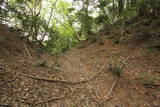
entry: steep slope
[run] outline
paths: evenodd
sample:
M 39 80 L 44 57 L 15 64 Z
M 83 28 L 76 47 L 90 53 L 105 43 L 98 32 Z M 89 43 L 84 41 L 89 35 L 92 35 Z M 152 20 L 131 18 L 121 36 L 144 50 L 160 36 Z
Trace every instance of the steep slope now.
M 65 53 L 58 55 L 53 55 L 46 53 L 42 54 L 36 53 L 35 55 L 35 51 L 27 45 L 29 51 L 32 56 L 31 59 L 27 52 L 26 48 L 22 46 L 18 39 L 14 38 L 14 40 L 7 39 L 6 41 L 0 43 L 3 50 L 0 50 L 1 55 L 0 60 L 0 105 L 6 106 L 17 107 L 85 107 L 83 106 L 92 107 L 151 107 L 156 107 L 160 106 L 160 83 L 160 56 L 159 51 L 154 52 L 146 51 L 149 49 L 142 47 L 145 45 L 140 45 L 133 48 L 128 47 L 127 45 L 123 45 L 115 44 L 104 36 L 101 37 L 104 41 L 103 45 L 96 42 L 87 44 L 85 47 L 78 48 L 74 48 L 70 50 Z M 119 68 L 122 64 L 126 65 L 120 70 L 124 70 L 118 78 L 115 73 L 117 72 L 115 68 Z M 8 35 L 8 33 L 1 33 L 4 35 Z M 20 53 L 18 49 L 23 49 Z M 5 53 L 6 51 L 11 53 Z M 10 47 L 14 47 L 13 49 Z
M 20 53 L 21 49 L 19 48 L 23 48 L 21 46 L 21 42 L 17 39 L 17 35 L 9 30 L 9 27 L 8 27 L 4 25 L 0 24 L 0 48 L 1 46 L 0 51 L 0 57 L 2 57 L 7 56 L 13 54 L 11 55 L 15 55 L 19 54 L 16 52 L 19 51 Z

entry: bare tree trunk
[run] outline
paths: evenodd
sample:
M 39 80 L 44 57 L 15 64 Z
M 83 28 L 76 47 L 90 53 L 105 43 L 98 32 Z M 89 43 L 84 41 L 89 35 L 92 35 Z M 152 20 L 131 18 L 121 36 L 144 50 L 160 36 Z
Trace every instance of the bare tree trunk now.
M 152 12 L 155 17 L 160 16 L 160 1 L 156 0 L 158 1 L 154 1 L 154 2 L 156 2 L 152 4 L 152 7 L 153 11 Z M 153 1 L 152 1 L 152 2 L 153 2 Z
M 34 34 L 36 41 L 37 39 L 37 38 L 39 30 L 39 25 L 37 25 L 37 23 L 38 17 L 41 12 L 42 6 L 42 0 L 40 0 L 38 4 L 37 2 L 37 6 L 39 3 L 40 5 L 39 9 L 35 16 L 36 18 L 35 27 L 34 25 L 35 30 Z
M 51 9 L 51 11 L 49 19 L 47 25 L 47 27 L 43 36 L 42 37 L 42 41 L 41 39 L 42 43 L 44 39 L 48 30 L 49 26 L 49 24 L 51 20 L 53 13 L 53 11 L 54 7 L 58 1 L 59 0 L 56 0 L 53 5 Z
M 114 27 L 114 15 L 116 14 L 114 13 L 115 11 L 113 11 L 112 15 L 113 15 L 113 17 L 112 18 L 113 27 L 112 27 L 112 37 L 114 37 L 114 31 L 115 31 L 115 27 Z M 115 1 L 113 0 L 113 8 L 115 8 Z M 117 11 L 117 10 L 116 10 Z
M 126 5 L 126 7 L 131 7 L 131 0 L 127 0 Z
M 137 0 L 130 0 L 130 4 L 132 8 L 133 7 L 136 6 L 137 2 Z
M 42 5 L 42 0 L 40 0 L 39 3 L 41 3 L 40 6 L 39 10 L 37 13 L 36 9 L 29 8 L 31 7 L 27 4 L 26 4 L 30 10 L 32 15 L 31 17 L 33 18 L 31 19 L 32 21 L 30 29 L 27 37 L 28 37 L 28 40 L 31 35 L 31 33 L 35 33 L 32 35 L 32 39 L 35 40 L 37 40 L 38 30 L 39 28 L 37 26 L 37 19 L 41 11 Z M 35 8 L 38 4 L 34 6 Z
M 119 0 L 118 3 L 119 9 L 118 7 L 119 12 L 122 12 L 124 9 L 124 0 Z
M 147 7 L 147 3 L 148 5 L 147 1 L 142 1 L 144 2 L 139 2 L 138 7 L 139 5 L 139 13 L 138 11 L 139 16 L 143 16 L 147 14 L 148 14 Z

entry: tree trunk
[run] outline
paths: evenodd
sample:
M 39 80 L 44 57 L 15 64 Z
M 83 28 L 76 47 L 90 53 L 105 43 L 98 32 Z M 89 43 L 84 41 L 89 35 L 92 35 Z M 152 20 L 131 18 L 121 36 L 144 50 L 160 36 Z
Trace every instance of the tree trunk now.
M 153 11 L 152 10 L 153 16 L 158 17 L 156 16 L 160 16 L 160 1 L 157 0 L 156 2 L 151 1 L 154 3 L 152 3 L 152 7 Z
M 147 9 L 147 3 L 146 2 L 143 2 L 139 3 L 139 14 L 138 12 L 139 16 L 143 16 L 147 14 L 148 14 Z
M 45 31 L 43 36 L 42 37 L 41 41 L 43 42 L 44 40 L 49 27 L 50 22 L 52 17 L 54 8 L 56 4 L 58 1 L 59 0 L 57 0 L 53 3 L 53 7 L 52 5 L 50 16 L 48 21 L 46 30 Z
M 130 0 L 127 0 L 126 7 L 130 7 Z
M 124 10 L 124 0 L 120 0 L 118 1 L 119 9 L 118 7 L 120 13 L 121 12 Z
M 137 3 L 137 0 L 130 0 L 130 3 L 131 7 L 135 7 Z

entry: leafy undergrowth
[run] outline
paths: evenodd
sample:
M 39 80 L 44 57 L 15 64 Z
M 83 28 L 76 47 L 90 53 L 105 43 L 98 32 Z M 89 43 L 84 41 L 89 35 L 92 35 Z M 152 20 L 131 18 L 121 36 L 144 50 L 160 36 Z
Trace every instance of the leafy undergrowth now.
M 119 106 L 126 107 L 149 107 L 160 106 L 160 61 L 160 56 L 159 51 L 153 52 L 148 52 L 148 48 L 144 48 L 143 45 L 137 45 L 136 47 L 132 48 L 127 45 L 123 45 L 115 44 L 111 41 L 102 36 L 103 40 L 103 44 L 96 43 L 91 43 L 84 47 L 74 48 L 70 50 L 65 53 L 58 55 L 53 55 L 46 53 L 41 54 L 37 52 L 29 46 L 17 45 L 13 46 L 18 42 L 16 40 L 11 42 L 13 43 L 7 46 L 1 46 L 0 54 L 1 52 L 0 59 L 0 106 L 3 105 L 15 107 L 110 107 L 114 106 L 119 107 Z M 23 50 L 20 52 L 16 50 L 16 49 Z M 3 42 L 7 44 L 10 42 Z M 6 35 L 8 32 L 5 32 Z

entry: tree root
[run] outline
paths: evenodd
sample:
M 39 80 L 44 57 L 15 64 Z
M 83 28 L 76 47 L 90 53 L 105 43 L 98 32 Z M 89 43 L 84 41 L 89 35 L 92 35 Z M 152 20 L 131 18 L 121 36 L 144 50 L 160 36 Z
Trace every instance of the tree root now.
M 37 99 L 32 102 L 26 102 L 28 101 L 20 102 L 28 105 L 30 106 L 28 107 L 34 107 L 41 104 L 46 103 L 48 104 L 49 102 L 54 101 L 65 99 L 66 96 L 64 95 L 65 96 L 54 98 L 45 99 L 42 101 L 40 101 L 36 103 Z M 1 107 L 1 106 L 0 105 L 0 107 Z M 9 107 L 10 107 L 10 106 L 9 105 Z
M 68 81 L 64 80 L 58 80 L 47 78 L 46 78 L 42 77 L 44 78 L 40 77 L 34 76 L 23 73 L 19 73 L 22 75 L 32 79 L 45 81 L 49 82 L 60 83 L 72 85 L 81 84 L 89 82 L 93 80 L 99 76 L 102 72 L 102 71 L 105 66 L 106 65 L 103 65 L 97 74 L 93 77 L 89 79 L 77 82 Z
M 116 75 L 115 79 L 111 88 L 108 94 L 101 103 L 102 106 L 104 102 L 109 100 L 109 98 L 112 92 L 115 87 L 116 84 L 119 77 L 120 76 Z M 126 61 L 130 58 L 130 56 L 126 58 L 125 58 L 121 64 L 120 67 L 121 70 L 125 65 Z
M 101 106 L 105 101 L 109 100 L 111 94 L 116 84 L 118 77 L 119 76 L 116 76 L 113 84 L 110 90 L 108 95 L 106 97 L 101 103 Z
M 53 98 L 47 99 L 46 100 L 38 102 L 33 104 L 32 106 L 36 106 L 40 104 L 46 103 L 47 101 L 47 103 L 52 101 L 61 100 L 65 98 L 65 96 L 57 98 Z
M 16 71 L 11 69 L 7 67 L 0 66 L 0 68 L 2 68 L 8 70 L 8 72 L 13 71 L 13 72 L 18 74 L 32 79 L 44 81 L 58 83 L 66 84 L 71 85 L 81 84 L 89 82 L 95 79 L 102 73 L 104 68 L 106 64 L 104 64 L 100 69 L 98 73 L 94 76 L 88 79 L 76 82 L 69 81 L 63 80 L 58 80 L 47 78 L 34 76 L 23 73 L 16 72 Z M 65 97 L 64 95 L 63 97 L 55 98 L 46 99 L 43 101 L 42 101 L 35 103 L 31 102 L 33 103 L 27 102 L 23 102 L 32 106 L 36 106 L 40 104 L 47 103 L 52 101 L 64 99 Z
M 99 76 L 102 72 L 104 67 L 106 66 L 104 64 L 96 75 L 89 79 L 77 82 L 68 81 L 64 80 L 57 80 L 48 78 L 42 77 L 33 76 L 28 74 L 23 73 L 19 73 L 15 71 L 16 74 L 17 73 L 21 75 L 25 76 L 32 79 L 44 81 L 57 83 L 61 83 L 71 85 L 81 84 L 89 82 L 93 80 Z M 14 71 L 15 70 L 8 69 L 10 68 L 0 66 L 2 68 L 4 68 L 8 70 Z

